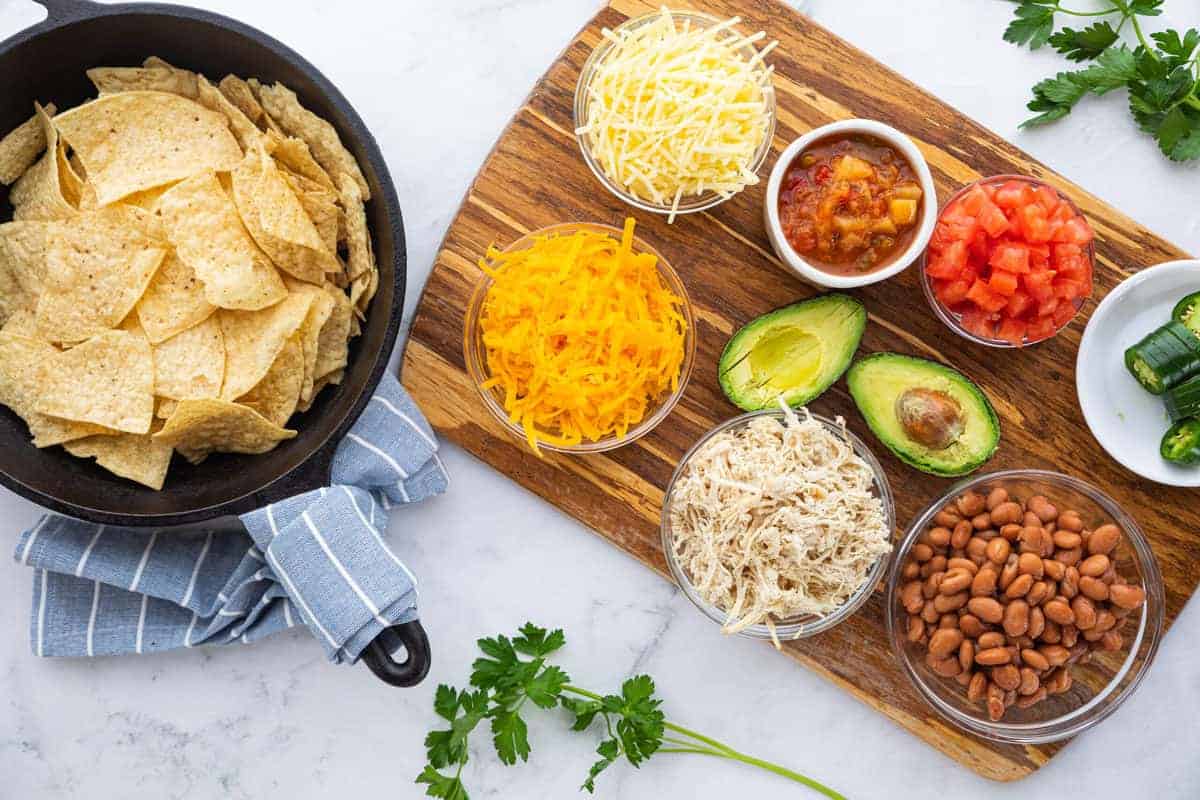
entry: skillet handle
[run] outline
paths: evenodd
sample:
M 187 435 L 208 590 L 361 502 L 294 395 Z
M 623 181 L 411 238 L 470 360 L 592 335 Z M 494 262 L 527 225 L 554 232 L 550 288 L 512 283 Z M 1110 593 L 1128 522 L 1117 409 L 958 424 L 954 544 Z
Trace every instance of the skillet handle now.
M 427 676 L 431 665 L 431 654 L 428 638 L 418 619 L 385 629 L 363 652 L 360 658 L 379 679 L 392 686 L 405 688 L 417 685 Z M 402 663 L 394 661 L 391 654 L 397 643 L 404 645 L 408 656 Z

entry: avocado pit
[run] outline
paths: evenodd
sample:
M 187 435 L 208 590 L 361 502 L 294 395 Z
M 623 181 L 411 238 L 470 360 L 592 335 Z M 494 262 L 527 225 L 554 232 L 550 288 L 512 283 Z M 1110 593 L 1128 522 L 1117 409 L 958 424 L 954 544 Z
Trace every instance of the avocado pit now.
M 935 451 L 944 450 L 956 442 L 963 433 L 965 426 L 961 406 L 955 398 L 943 392 L 921 387 L 914 387 L 906 390 L 897 397 L 895 404 L 896 417 L 908 437 L 922 446 Z

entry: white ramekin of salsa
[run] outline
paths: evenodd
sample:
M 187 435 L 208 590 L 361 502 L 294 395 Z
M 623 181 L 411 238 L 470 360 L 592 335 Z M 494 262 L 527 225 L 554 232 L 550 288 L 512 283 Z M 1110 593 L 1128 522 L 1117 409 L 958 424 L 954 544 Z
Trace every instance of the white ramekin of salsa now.
M 926 162 L 914 143 L 897 129 L 876 121 L 856 119 L 832 123 L 810 131 L 787 147 L 776 162 L 769 179 L 764 206 L 764 222 L 775 253 L 791 269 L 808 282 L 831 288 L 851 288 L 871 284 L 898 274 L 915 261 L 927 245 L 937 219 L 937 194 Z

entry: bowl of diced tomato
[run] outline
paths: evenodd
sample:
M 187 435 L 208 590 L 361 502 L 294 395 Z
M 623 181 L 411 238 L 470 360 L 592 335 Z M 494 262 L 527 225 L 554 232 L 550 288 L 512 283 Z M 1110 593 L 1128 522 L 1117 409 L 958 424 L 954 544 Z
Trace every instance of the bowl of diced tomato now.
M 954 331 L 975 342 L 996 347 L 1021 347 L 1049 339 L 1069 324 L 1092 292 L 1094 263 L 1093 230 L 1076 205 L 1064 194 L 1045 182 L 1024 176 L 1002 175 L 981 179 L 959 191 L 943 207 L 923 259 L 922 281 L 927 298 L 937 315 Z

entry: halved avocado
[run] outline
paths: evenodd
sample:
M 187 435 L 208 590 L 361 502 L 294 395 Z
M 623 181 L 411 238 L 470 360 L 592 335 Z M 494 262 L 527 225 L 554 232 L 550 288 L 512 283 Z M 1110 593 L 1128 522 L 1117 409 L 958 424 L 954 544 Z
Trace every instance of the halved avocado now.
M 987 461 L 997 449 L 1000 433 L 998 417 L 984 393 L 961 373 L 933 361 L 892 353 L 876 353 L 857 362 L 848 370 L 847 383 L 858 408 L 874 434 L 902 460 L 922 471 L 941 476 L 958 476 L 970 473 Z
M 730 401 L 743 410 L 752 411 L 775 406 L 781 396 L 791 406 L 801 406 L 824 392 L 848 367 L 861 339 L 866 324 L 866 312 L 859 300 L 844 294 L 830 293 L 781 308 L 756 318 L 741 328 L 726 345 L 718 364 L 721 388 Z

